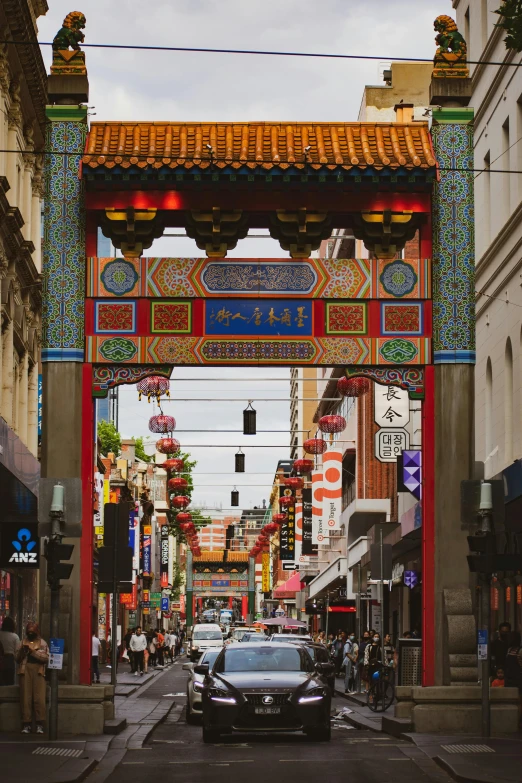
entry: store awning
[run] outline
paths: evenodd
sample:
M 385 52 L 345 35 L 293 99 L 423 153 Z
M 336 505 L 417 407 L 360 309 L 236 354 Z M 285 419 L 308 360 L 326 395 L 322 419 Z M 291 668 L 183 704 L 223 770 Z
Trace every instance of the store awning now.
M 295 594 L 305 587 L 304 583 L 301 582 L 299 573 L 296 573 L 284 583 L 278 586 L 272 593 L 274 598 L 285 597 L 290 593 L 295 597 Z
M 346 557 L 338 557 L 313 580 L 309 584 L 309 593 L 308 600 L 313 598 L 320 597 L 322 593 L 346 583 L 347 563 Z

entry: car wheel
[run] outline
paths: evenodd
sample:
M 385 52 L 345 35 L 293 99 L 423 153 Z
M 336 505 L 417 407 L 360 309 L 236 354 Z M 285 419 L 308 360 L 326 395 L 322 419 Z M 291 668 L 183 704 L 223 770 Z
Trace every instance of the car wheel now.
M 328 721 L 328 725 L 323 727 L 324 728 L 312 729 L 307 731 L 308 738 L 312 741 L 321 742 L 326 742 L 331 740 L 331 725 Z
M 211 743 L 211 744 L 219 742 L 220 737 L 220 733 L 214 729 L 210 729 L 203 725 L 203 730 L 202 734 L 204 743 Z

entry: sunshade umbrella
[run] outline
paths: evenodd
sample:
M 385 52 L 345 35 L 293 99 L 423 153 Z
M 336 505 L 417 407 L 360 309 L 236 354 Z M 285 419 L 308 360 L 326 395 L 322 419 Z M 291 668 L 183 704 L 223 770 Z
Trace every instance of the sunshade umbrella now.
M 253 626 L 258 627 L 263 630 L 267 629 L 267 626 L 263 623 L 259 621 L 257 621 L 253 623 Z

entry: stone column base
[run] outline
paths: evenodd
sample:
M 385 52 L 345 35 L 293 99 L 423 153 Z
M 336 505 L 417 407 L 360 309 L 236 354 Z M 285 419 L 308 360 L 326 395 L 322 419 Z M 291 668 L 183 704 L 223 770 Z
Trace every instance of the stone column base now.
M 395 708 L 395 718 L 408 718 L 413 722 L 414 731 L 422 733 L 461 734 L 481 735 L 481 689 L 479 685 L 467 686 L 411 687 L 401 686 L 396 689 L 397 701 Z M 496 736 L 516 733 L 518 729 L 518 714 L 519 696 L 517 688 L 490 688 L 491 708 L 491 732 Z
M 114 686 L 99 685 L 95 686 L 59 685 L 58 732 L 59 737 L 87 734 L 100 735 L 104 733 L 104 721 L 114 719 Z M 21 728 L 21 721 L 19 685 L 0 688 L 0 732 L 19 732 Z M 47 693 L 47 715 L 49 710 L 49 687 Z

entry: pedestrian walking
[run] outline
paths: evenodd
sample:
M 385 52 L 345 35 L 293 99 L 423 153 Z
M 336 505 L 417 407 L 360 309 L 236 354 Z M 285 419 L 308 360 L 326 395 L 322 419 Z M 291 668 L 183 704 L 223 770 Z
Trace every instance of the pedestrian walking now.
M 133 653 L 130 647 L 130 641 L 132 637 L 133 633 L 133 629 L 129 628 L 126 633 L 123 640 L 124 648 L 125 651 L 123 655 L 123 659 L 127 654 L 132 674 L 134 672 L 135 668 L 133 664 Z
M 36 723 L 36 734 L 44 734 L 43 724 L 46 718 L 46 706 L 45 702 L 46 690 L 45 672 L 49 657 L 49 649 L 47 644 L 41 637 L 38 625 L 34 622 L 28 622 L 26 628 L 26 634 L 16 656 L 20 688 L 20 695 L 22 719 L 22 733 L 27 734 L 31 733 L 34 706 L 34 716 Z
M 147 639 L 144 633 L 142 634 L 140 625 L 135 630 L 130 642 L 130 647 L 133 653 L 133 658 L 135 662 L 135 667 L 134 676 L 143 676 L 144 670 L 144 652 L 147 646 Z
M 164 668 L 164 663 L 165 641 L 164 631 L 161 627 L 156 635 L 156 647 L 158 663 L 158 668 Z
M 333 643 L 332 648 L 333 648 L 335 668 L 336 676 L 339 676 L 343 661 L 343 653 L 344 647 L 346 640 L 346 636 L 343 632 L 339 631 L 336 638 Z
M 20 646 L 20 640 L 18 636 L 15 632 L 15 625 L 11 616 L 4 619 L 0 633 L 0 686 L 14 685 L 15 681 L 15 658 Z
M 156 640 L 156 636 L 155 631 L 151 629 L 147 634 L 147 647 L 149 654 L 149 668 L 155 668 L 157 661 Z
M 91 662 L 92 682 L 98 684 L 100 683 L 99 660 L 99 656 L 101 645 L 101 643 L 94 630 L 93 630 L 91 646 Z
M 366 690 L 368 690 L 373 678 L 373 676 L 379 669 L 379 665 L 383 663 L 383 653 L 380 635 L 376 632 L 374 632 L 371 643 L 366 646 L 365 651 L 365 657 L 364 661 L 367 668 L 367 673 Z
M 366 688 L 367 678 L 367 667 L 365 663 L 365 654 L 366 648 L 370 642 L 370 638 L 369 631 L 364 631 L 362 640 L 361 640 L 359 645 L 358 668 L 358 676 L 357 689 L 360 693 Z M 362 687 L 364 682 L 364 688 Z
M 345 693 L 353 693 L 355 689 L 354 685 L 357 677 L 357 664 L 359 651 L 359 647 L 356 641 L 355 633 L 351 633 L 344 647 L 344 657 L 343 664 L 345 667 Z

